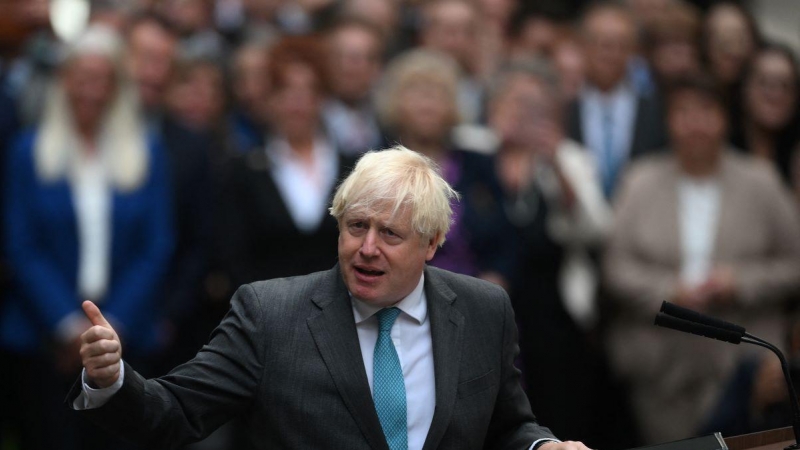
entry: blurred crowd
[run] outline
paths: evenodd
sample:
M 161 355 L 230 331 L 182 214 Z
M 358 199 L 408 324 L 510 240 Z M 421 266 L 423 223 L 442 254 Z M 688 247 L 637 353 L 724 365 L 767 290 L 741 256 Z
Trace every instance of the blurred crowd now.
M 749 11 L 738 3 L 673 0 L 631 0 L 593 3 L 577 0 L 92 0 L 87 28 L 65 41 L 51 28 L 47 0 L 0 1 L 0 137 L 2 230 L 0 272 L 0 449 L 129 449 L 76 418 L 63 406 L 63 397 L 80 372 L 79 335 L 90 326 L 79 307 L 84 298 L 98 303 L 125 343 L 124 357 L 148 377 L 161 374 L 195 354 L 226 310 L 231 293 L 243 283 L 328 269 L 337 263 L 337 223 L 327 212 L 333 190 L 362 153 L 400 143 L 435 160 L 461 197 L 447 241 L 430 264 L 499 283 L 510 293 L 519 327 L 521 371 L 535 415 L 558 436 L 608 450 L 669 441 L 718 430 L 729 436 L 791 424 L 780 368 L 770 355 L 653 327 L 653 317 L 665 300 L 738 323 L 799 358 L 800 321 L 795 318 L 800 290 L 800 75 L 795 53 L 783 44 L 765 40 Z M 242 449 L 234 425 L 195 449 Z

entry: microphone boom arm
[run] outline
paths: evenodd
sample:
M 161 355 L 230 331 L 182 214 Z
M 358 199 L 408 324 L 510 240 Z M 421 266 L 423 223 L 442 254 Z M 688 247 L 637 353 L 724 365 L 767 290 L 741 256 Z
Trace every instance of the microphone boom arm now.
M 798 407 L 797 395 L 791 379 L 788 362 L 783 354 L 777 347 L 762 339 L 747 333 L 740 339 L 743 342 L 762 347 L 770 350 L 779 358 L 784 376 L 786 380 L 789 395 L 793 418 L 792 425 L 795 437 L 795 443 L 787 447 L 786 450 L 795 450 L 800 449 L 799 442 L 800 444 L 800 407 Z

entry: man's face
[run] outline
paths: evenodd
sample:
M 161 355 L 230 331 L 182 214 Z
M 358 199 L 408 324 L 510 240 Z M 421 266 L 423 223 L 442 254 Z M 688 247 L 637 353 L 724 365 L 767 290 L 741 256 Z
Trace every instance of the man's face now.
M 428 17 L 428 23 L 422 32 L 422 41 L 425 46 L 448 54 L 458 61 L 465 70 L 470 71 L 473 67 L 477 48 L 478 26 L 474 11 L 468 4 L 455 1 L 447 1 L 433 6 Z
M 356 27 L 349 27 L 340 29 L 330 37 L 330 50 L 332 83 L 336 94 L 346 102 L 351 103 L 362 101 L 368 97 L 375 82 L 381 71 L 380 51 L 381 43 L 377 37 L 366 30 Z
M 150 23 L 142 23 L 131 32 L 129 50 L 129 68 L 132 77 L 137 85 L 143 105 L 149 109 L 155 109 L 161 107 L 165 99 L 165 95 L 172 72 L 176 49 L 176 44 L 174 38 L 165 32 L 157 25 Z
M 602 90 L 612 89 L 625 78 L 628 63 L 635 49 L 636 31 L 633 24 L 623 15 L 614 11 L 603 11 L 586 20 L 584 34 L 584 47 L 586 59 L 587 78 Z
M 433 258 L 436 250 L 436 239 L 425 240 L 411 227 L 411 210 L 407 208 L 400 211 L 392 219 L 390 208 L 377 213 L 359 212 L 346 212 L 339 222 L 340 232 L 338 244 L 339 261 L 345 284 L 353 296 L 370 304 L 383 307 L 391 306 L 406 297 L 418 284 L 426 262 Z

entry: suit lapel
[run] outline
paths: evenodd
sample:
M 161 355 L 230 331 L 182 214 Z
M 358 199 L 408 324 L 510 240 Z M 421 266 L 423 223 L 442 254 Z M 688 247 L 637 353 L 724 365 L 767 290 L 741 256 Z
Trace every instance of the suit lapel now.
M 388 449 L 374 405 L 365 371 L 349 295 L 342 279 L 338 265 L 328 272 L 326 280 L 311 300 L 321 309 L 307 319 L 307 324 L 318 349 L 339 392 L 346 406 L 361 430 L 366 440 L 373 449 L 384 450 Z
M 460 312 L 453 307 L 456 295 L 433 270 L 425 270 L 425 289 L 431 326 L 432 343 L 434 362 L 436 404 L 433 419 L 423 449 L 430 450 L 437 448 L 449 424 L 455 403 L 458 385 L 464 317 Z

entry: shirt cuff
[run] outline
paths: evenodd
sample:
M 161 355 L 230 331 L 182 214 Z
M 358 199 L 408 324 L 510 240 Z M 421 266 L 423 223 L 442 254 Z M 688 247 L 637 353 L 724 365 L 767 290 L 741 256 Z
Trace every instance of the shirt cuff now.
M 563 442 L 557 439 L 545 438 L 544 439 L 540 439 L 533 442 L 533 443 L 529 448 L 528 450 L 534 450 L 537 446 L 546 442 L 554 442 L 558 443 Z
M 120 375 L 116 382 L 109 387 L 96 389 L 90 387 L 86 380 L 86 371 L 84 367 L 81 376 L 82 388 L 80 393 L 73 402 L 73 408 L 76 410 L 85 410 L 99 408 L 106 404 L 111 398 L 115 394 L 120 390 L 123 384 L 124 376 L 124 364 L 120 360 Z

